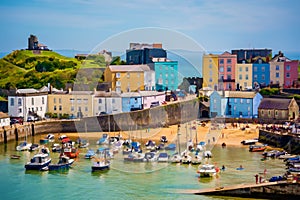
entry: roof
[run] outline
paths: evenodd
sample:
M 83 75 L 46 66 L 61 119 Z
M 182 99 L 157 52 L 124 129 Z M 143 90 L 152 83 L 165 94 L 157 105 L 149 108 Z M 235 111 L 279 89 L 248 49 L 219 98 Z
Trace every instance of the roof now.
M 5 118 L 9 118 L 9 115 L 5 113 L 1 112 L 0 113 L 0 117 L 1 119 Z
M 256 92 L 248 91 L 225 91 L 225 97 L 234 98 L 254 98 L 256 96 Z
M 96 99 L 98 96 L 98 98 L 103 97 L 121 97 L 119 93 L 113 91 L 111 92 L 100 91 L 96 91 L 95 94 Z
M 288 109 L 289 106 L 292 99 L 275 98 L 263 98 L 258 108 L 259 109 L 271 109 L 284 110 Z
M 145 97 L 150 96 L 156 96 L 165 95 L 165 92 L 150 91 L 139 91 L 140 95 L 143 96 L 147 96 Z
M 31 88 L 26 88 L 28 89 L 17 89 L 16 94 L 22 94 L 35 93 L 39 93 L 39 91 L 35 89 Z
M 127 71 L 136 72 L 141 72 L 150 70 L 150 68 L 147 70 L 145 70 L 146 67 L 145 66 L 141 67 L 141 65 L 110 65 L 109 68 L 112 72 L 129 72 Z
M 122 93 L 121 96 L 124 97 L 141 97 L 141 94 L 138 92 L 125 92 L 127 93 Z

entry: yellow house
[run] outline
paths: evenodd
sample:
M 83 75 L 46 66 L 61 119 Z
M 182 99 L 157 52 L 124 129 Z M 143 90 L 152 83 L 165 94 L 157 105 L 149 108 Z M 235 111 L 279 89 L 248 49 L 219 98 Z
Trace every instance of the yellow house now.
M 75 118 L 89 117 L 93 116 L 93 97 L 94 95 L 92 91 L 73 91 L 69 90 L 68 92 L 64 91 L 65 92 L 56 92 L 49 94 L 48 95 L 48 112 L 52 113 L 53 114 L 57 114 L 57 116 L 61 116 L 67 113 L 70 117 Z
M 213 89 L 217 89 L 218 85 L 218 55 L 213 54 L 209 54 L 207 55 L 203 55 L 202 64 L 202 69 L 203 83 L 203 87 L 209 87 Z
M 239 89 L 244 90 L 252 88 L 252 64 L 250 63 L 238 63 L 236 67 L 235 79 L 236 84 L 236 88 Z
M 140 66 L 142 65 L 110 65 L 105 69 L 104 74 L 104 81 L 107 82 L 111 82 L 111 89 L 112 91 L 116 91 L 117 93 L 126 92 L 130 92 L 144 90 L 144 71 L 143 67 Z

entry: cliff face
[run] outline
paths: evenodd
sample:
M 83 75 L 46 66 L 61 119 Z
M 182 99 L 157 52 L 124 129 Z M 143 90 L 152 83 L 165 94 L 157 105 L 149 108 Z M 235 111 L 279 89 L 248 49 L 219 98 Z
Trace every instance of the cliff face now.
M 199 104 L 198 98 L 194 100 L 180 102 L 138 111 L 118 114 L 114 115 L 106 115 L 86 118 L 79 120 L 69 121 L 71 120 L 49 121 L 37 122 L 30 125 L 15 125 L 11 127 L 5 127 L 0 130 L 0 142 L 5 142 L 4 132 L 6 135 L 6 140 L 8 141 L 34 134 L 58 133 L 77 132 L 91 132 L 116 131 L 142 129 L 157 127 L 164 127 L 189 121 L 194 120 L 198 118 Z

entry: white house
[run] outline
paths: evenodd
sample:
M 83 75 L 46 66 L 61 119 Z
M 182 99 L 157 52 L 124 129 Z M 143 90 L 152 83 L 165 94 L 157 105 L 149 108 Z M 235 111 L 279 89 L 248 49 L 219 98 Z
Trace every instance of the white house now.
M 8 96 L 8 115 L 11 117 L 23 117 L 25 121 L 29 117 L 27 116 L 36 115 L 43 118 L 44 117 L 46 112 L 47 112 L 47 96 L 48 92 L 46 87 L 44 87 L 39 90 L 33 89 L 32 88 L 26 89 L 17 89 L 15 93 L 15 94 Z
M 114 92 L 108 92 L 96 91 L 94 95 L 94 104 L 93 115 L 96 116 L 102 114 L 110 114 L 121 113 L 122 111 L 122 101 L 121 97 L 118 93 Z
M 11 125 L 10 124 L 10 117 L 6 114 L 2 112 L 0 112 L 0 127 L 7 126 Z
M 145 109 L 149 108 L 153 106 L 161 105 L 165 100 L 165 92 L 149 91 L 141 91 L 139 92 L 142 97 L 143 108 Z
M 140 65 L 141 69 L 142 68 L 144 72 L 144 87 L 145 85 L 144 89 L 148 91 L 155 90 L 155 72 L 154 70 L 150 69 L 149 65 Z

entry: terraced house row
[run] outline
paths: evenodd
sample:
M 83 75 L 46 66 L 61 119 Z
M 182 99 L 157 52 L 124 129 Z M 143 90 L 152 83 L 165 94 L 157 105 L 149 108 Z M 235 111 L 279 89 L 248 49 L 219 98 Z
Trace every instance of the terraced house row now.
M 232 50 L 231 53 L 225 52 L 222 54 L 209 54 L 203 55 L 203 87 L 209 87 L 215 90 L 244 90 L 268 86 L 274 84 L 284 88 L 289 88 L 297 84 L 298 76 L 298 70 L 299 60 L 292 60 L 288 58 L 281 52 L 272 57 L 272 49 L 241 49 L 239 50 Z

